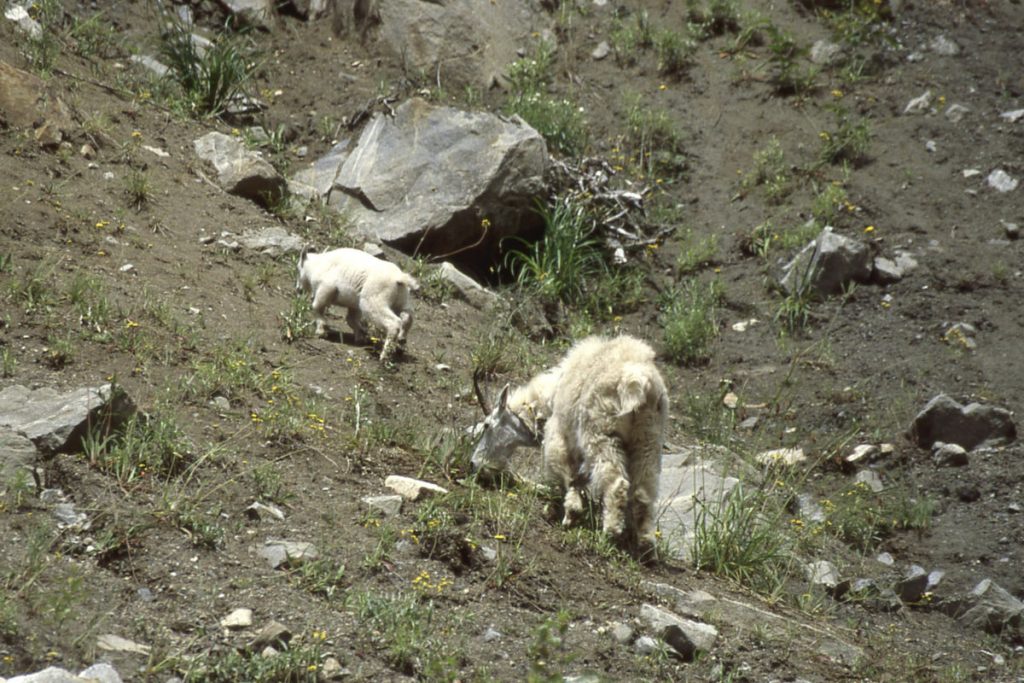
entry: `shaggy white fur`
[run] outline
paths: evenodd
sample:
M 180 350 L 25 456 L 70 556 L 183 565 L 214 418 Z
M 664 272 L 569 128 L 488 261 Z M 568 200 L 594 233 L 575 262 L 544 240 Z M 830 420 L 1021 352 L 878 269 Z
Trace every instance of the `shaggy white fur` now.
M 484 434 L 473 456 L 474 466 L 505 468 L 510 452 L 518 446 L 536 443 L 541 429 L 545 468 L 565 489 L 563 525 L 573 524 L 583 512 L 583 491 L 602 506 L 603 529 L 619 541 L 634 540 L 646 551 L 654 546 L 654 510 L 661 468 L 661 456 L 669 405 L 666 387 L 656 366 L 654 350 L 643 341 L 626 335 L 613 338 L 589 337 L 577 343 L 556 367 L 539 375 L 510 394 L 507 386 L 485 424 Z
M 340 248 L 322 253 L 302 253 L 299 260 L 296 288 L 313 293 L 312 307 L 316 320 L 316 333 L 322 337 L 326 331 L 325 313 L 332 304 L 347 308 L 347 321 L 355 334 L 356 344 L 365 344 L 368 337 L 364 317 L 385 331 L 385 339 L 380 359 L 384 360 L 397 344 L 403 343 L 412 323 L 412 307 L 410 292 L 418 289 L 417 281 L 394 264 L 377 258 L 358 249 Z

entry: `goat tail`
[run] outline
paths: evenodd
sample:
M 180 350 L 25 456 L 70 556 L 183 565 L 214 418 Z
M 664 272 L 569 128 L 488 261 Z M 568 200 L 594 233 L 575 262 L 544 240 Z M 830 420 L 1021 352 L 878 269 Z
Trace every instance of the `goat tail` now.
M 663 398 L 664 392 L 663 383 L 658 375 L 657 370 L 649 363 L 629 362 L 623 365 L 617 388 L 620 416 L 648 406 L 657 406 Z

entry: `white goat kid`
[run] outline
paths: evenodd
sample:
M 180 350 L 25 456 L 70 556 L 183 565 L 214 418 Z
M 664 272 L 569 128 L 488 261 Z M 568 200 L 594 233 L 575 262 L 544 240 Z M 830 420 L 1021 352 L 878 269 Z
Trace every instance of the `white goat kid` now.
M 418 289 L 417 281 L 394 264 L 377 258 L 359 249 L 341 248 L 322 253 L 302 253 L 299 260 L 296 288 L 313 293 L 312 309 L 316 318 L 316 334 L 323 337 L 326 332 L 326 311 L 332 304 L 347 308 L 347 321 L 354 333 L 357 344 L 366 344 L 368 337 L 365 318 L 385 331 L 385 339 L 380 359 L 385 360 L 396 345 L 404 343 L 406 335 L 412 323 L 412 309 L 410 292 Z
M 507 470 L 510 457 L 517 447 L 542 445 L 546 472 L 565 488 L 563 525 L 574 524 L 583 513 L 582 490 L 602 506 L 603 530 L 621 544 L 636 543 L 643 554 L 652 551 L 654 544 L 655 505 L 661 468 L 661 455 L 668 412 L 668 393 L 655 363 L 655 353 L 649 345 L 631 336 L 613 338 L 589 337 L 577 343 L 556 367 L 535 377 L 530 383 L 513 391 L 506 384 L 493 410 L 488 409 L 478 389 L 478 396 L 487 415 L 482 436 L 471 458 L 474 469 Z

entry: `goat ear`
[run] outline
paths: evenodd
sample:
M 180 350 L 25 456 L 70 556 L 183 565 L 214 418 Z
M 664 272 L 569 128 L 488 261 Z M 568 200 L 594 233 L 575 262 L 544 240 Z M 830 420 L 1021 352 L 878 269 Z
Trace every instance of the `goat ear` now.
M 510 385 L 508 382 L 502 389 L 500 394 L 496 403 L 497 408 L 501 411 L 506 410 L 508 397 L 510 392 Z

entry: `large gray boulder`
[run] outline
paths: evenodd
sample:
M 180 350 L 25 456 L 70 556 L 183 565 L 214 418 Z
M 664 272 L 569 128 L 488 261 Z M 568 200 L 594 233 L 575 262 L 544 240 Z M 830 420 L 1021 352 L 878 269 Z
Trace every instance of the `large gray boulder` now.
M 7 428 L 0 428 L 0 489 L 4 488 L 20 476 L 25 476 L 34 483 L 30 473 L 35 465 L 37 457 L 37 450 L 34 444 L 26 437 Z M 22 471 L 26 475 L 19 475 Z
M 383 50 L 402 63 L 406 72 L 419 73 L 453 92 L 469 86 L 479 89 L 490 87 L 496 80 L 500 81 L 507 66 L 518 57 L 517 51 L 524 47 L 532 34 L 540 33 L 549 22 L 548 15 L 540 11 L 536 2 L 495 2 L 481 0 L 377 0 L 372 17 L 357 16 L 361 11 L 365 13 L 364 3 L 341 0 L 336 3 L 336 12 L 352 14 L 336 18 L 343 24 L 359 26 L 364 32 L 371 27 Z
M 543 191 L 548 155 L 543 137 L 519 118 L 505 119 L 486 112 L 469 112 L 412 98 L 397 108 L 393 117 L 379 114 L 368 123 L 354 149 L 348 155 L 331 151 L 341 163 L 329 192 L 328 205 L 348 215 L 358 232 L 401 249 L 443 255 L 479 244 L 484 250 L 505 236 L 519 234 L 537 220 L 533 210 L 534 200 Z M 308 185 L 314 189 L 333 171 L 320 167 L 319 176 Z
M 194 141 L 195 152 L 199 158 L 210 163 L 217 172 L 217 181 L 220 187 L 229 193 L 249 199 L 264 206 L 272 206 L 283 197 L 286 187 L 286 182 L 276 169 L 257 152 L 246 148 L 245 144 L 240 140 L 218 132 L 212 132 Z
M 931 448 L 935 442 L 953 443 L 970 450 L 982 445 L 1002 445 L 1016 440 L 1016 428 L 1010 411 L 1003 408 L 973 403 L 964 406 L 945 394 L 939 394 L 933 398 L 915 418 L 911 427 L 911 435 L 915 443 L 922 448 Z
M 0 391 L 0 428 L 15 432 L 27 438 L 44 454 L 77 450 L 81 444 L 81 439 L 91 426 L 109 428 L 126 418 L 136 410 L 129 397 L 120 390 L 115 390 L 111 383 L 93 388 L 81 388 L 65 393 L 61 393 L 51 388 L 29 389 L 19 385 L 13 385 Z

